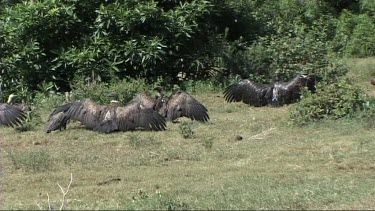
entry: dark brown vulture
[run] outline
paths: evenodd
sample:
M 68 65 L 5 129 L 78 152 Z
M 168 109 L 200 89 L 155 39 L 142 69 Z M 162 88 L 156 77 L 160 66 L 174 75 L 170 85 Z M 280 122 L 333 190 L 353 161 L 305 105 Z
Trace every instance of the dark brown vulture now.
M 155 107 L 159 112 L 161 114 L 169 121 L 173 121 L 180 117 L 185 117 L 202 122 L 207 122 L 209 119 L 208 111 L 206 107 L 192 96 L 186 92 L 181 90 L 177 90 L 168 97 L 162 93 L 162 89 L 158 87 L 155 89 L 159 92 L 156 98 L 156 102 Z
M 225 89 L 224 93 L 224 97 L 227 102 L 243 102 L 250 105 L 255 106 L 264 106 L 268 105 L 279 106 L 296 102 L 300 97 L 300 91 L 302 87 L 308 87 L 309 90 L 313 92 L 315 91 L 315 84 L 316 82 L 315 77 L 311 77 L 303 74 L 298 74 L 294 79 L 289 82 L 270 84 L 263 84 L 255 83 L 247 79 L 243 80 L 238 83 L 232 84 Z
M 66 126 L 69 121 L 70 120 L 68 115 L 67 114 L 68 111 L 71 106 L 71 103 L 67 103 L 63 105 L 56 107 L 50 114 L 46 123 L 44 127 L 44 131 L 47 133 L 50 133 L 51 131 L 58 130 L 66 129 Z
M 26 119 L 26 116 L 24 112 L 20 109 L 12 105 L 9 105 L 4 103 L 0 103 L 0 125 L 10 126 L 12 127 L 17 126 L 21 126 L 23 121 Z
M 77 102 L 70 103 L 57 107 L 51 114 L 62 112 L 66 115 L 61 117 L 62 121 L 53 124 L 51 121 L 47 121 L 45 129 L 46 132 L 50 132 L 54 129 L 59 129 L 62 127 L 59 123 L 70 120 L 77 120 L 83 123 L 87 128 L 104 133 L 108 133 L 116 131 L 125 131 L 134 130 L 140 128 L 147 130 L 154 130 L 156 131 L 165 130 L 166 124 L 165 120 L 159 113 L 152 109 L 146 107 L 139 103 L 135 102 L 129 103 L 125 106 L 121 106 L 117 103 L 112 102 L 110 105 L 100 105 L 89 99 L 85 99 Z
M 69 92 L 65 92 L 66 104 L 57 107 L 51 112 L 45 125 L 44 129 L 46 133 L 50 133 L 51 131 L 58 130 L 66 129 L 66 126 L 69 121 L 69 116 L 68 118 L 67 112 L 69 109 L 71 105 L 71 93 Z
M 224 97 L 227 102 L 243 102 L 250 105 L 258 107 L 260 106 L 264 106 L 270 104 L 272 101 L 272 95 L 273 85 L 271 84 L 261 84 L 253 82 L 247 79 L 246 79 L 236 83 L 232 84 L 227 87 L 224 92 Z

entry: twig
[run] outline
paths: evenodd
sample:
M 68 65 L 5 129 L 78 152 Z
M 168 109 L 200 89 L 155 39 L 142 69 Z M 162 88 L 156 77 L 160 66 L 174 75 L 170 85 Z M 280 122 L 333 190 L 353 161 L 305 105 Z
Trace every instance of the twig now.
M 250 137 L 250 139 L 262 139 L 266 136 L 271 133 L 271 131 L 275 129 L 276 128 L 271 128 L 265 131 L 263 131 L 260 133 Z
M 38 205 L 38 202 L 34 200 L 35 204 L 38 206 L 39 210 L 44 210 L 40 205 L 39 203 Z
M 61 204 L 59 210 L 62 210 L 66 204 L 65 201 L 66 203 L 66 198 L 65 198 L 73 181 L 73 176 L 71 172 L 70 181 L 66 189 L 66 191 L 64 191 L 64 189 L 58 182 L 57 184 L 59 187 L 62 193 L 62 197 Z M 48 208 L 49 210 L 53 210 L 51 206 L 49 194 L 47 192 L 47 196 Z M 35 204 L 37 205 L 40 210 L 44 210 L 40 204 L 36 201 L 34 199 Z
M 52 210 L 51 207 L 49 195 L 47 192 L 47 198 L 49 210 Z
M 71 178 L 67 188 L 66 187 L 66 191 L 65 192 L 63 188 L 58 182 L 57 184 L 60 188 L 63 195 L 62 198 L 61 205 L 59 209 L 60 210 L 62 210 L 65 205 L 65 197 L 68 192 L 73 180 L 73 177 L 71 172 Z

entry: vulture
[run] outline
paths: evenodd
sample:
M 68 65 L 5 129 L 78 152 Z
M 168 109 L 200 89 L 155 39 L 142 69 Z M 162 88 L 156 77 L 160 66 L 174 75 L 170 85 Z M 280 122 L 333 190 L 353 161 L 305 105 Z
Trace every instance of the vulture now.
M 232 84 L 227 87 L 224 92 L 224 97 L 227 102 L 242 102 L 256 107 L 270 105 L 275 106 L 279 106 L 296 102 L 300 97 L 300 91 L 302 87 L 308 87 L 309 90 L 313 92 L 316 90 L 315 85 L 316 81 L 315 78 L 304 74 L 299 74 L 293 79 L 289 82 L 277 82 L 273 84 L 262 84 L 253 82 L 247 79 L 245 79 L 237 83 Z
M 180 117 L 185 117 L 198 121 L 203 122 L 207 122 L 209 119 L 208 111 L 206 107 L 192 96 L 188 93 L 179 89 L 173 92 L 169 97 L 164 94 L 161 86 L 154 89 L 158 92 L 154 106 L 154 107 L 161 115 L 165 117 L 167 121 L 173 121 Z
M 12 127 L 17 126 L 21 126 L 23 121 L 26 119 L 26 116 L 23 110 L 22 110 L 18 107 L 14 105 L 10 105 L 9 103 L 0 103 L 0 125 L 10 126 Z
M 67 112 L 71 105 L 71 93 L 69 92 L 65 92 L 66 101 L 64 105 L 56 107 L 50 114 L 44 128 L 44 130 L 46 133 L 50 133 L 51 131 L 58 130 L 66 129 L 66 126 L 69 121 L 69 119 L 67 113 Z
M 120 105 L 117 100 L 113 100 L 110 105 L 101 105 L 90 99 L 84 99 L 82 100 L 65 104 L 54 109 L 50 115 L 54 116 L 61 112 L 60 117 L 61 121 L 57 121 L 54 123 L 49 119 L 46 124 L 45 129 L 47 133 L 53 130 L 61 129 L 68 120 L 77 120 L 83 123 L 86 127 L 95 131 L 106 133 L 117 131 L 125 131 L 134 130 L 140 128 L 147 130 L 153 130 L 158 131 L 165 130 L 166 124 L 165 119 L 155 110 L 146 107 L 140 103 L 135 101 L 131 102 L 124 106 Z

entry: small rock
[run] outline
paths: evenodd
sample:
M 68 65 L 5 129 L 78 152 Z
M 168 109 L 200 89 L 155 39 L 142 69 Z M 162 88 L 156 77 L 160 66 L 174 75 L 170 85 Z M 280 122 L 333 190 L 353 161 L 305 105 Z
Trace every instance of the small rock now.
M 35 145 L 39 145 L 42 144 L 38 141 L 33 141 L 32 144 Z
M 374 85 L 375 85 L 375 78 L 371 80 L 371 84 Z
M 236 142 L 237 141 L 241 141 L 243 138 L 242 136 L 238 135 L 235 137 Z

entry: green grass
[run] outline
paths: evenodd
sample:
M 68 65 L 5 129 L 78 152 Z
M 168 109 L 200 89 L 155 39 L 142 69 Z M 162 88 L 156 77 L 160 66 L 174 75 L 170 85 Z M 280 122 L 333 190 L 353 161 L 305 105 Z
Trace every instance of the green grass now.
M 66 209 L 318 209 L 374 209 L 375 184 L 375 127 L 366 127 L 366 123 L 359 120 L 326 121 L 302 127 L 290 126 L 288 116 L 290 106 L 279 108 L 264 107 L 256 108 L 240 103 L 225 103 L 221 93 L 194 94 L 200 100 L 208 107 L 211 119 L 208 123 L 204 124 L 181 119 L 179 123 L 168 123 L 166 132 L 147 132 L 141 131 L 107 134 L 103 134 L 83 129 L 76 123 L 71 123 L 66 131 L 44 134 L 41 128 L 34 131 L 18 132 L 10 128 L 0 128 L 1 157 L 0 204 L 2 209 L 38 209 L 36 202 L 48 210 L 47 194 L 49 194 L 51 206 L 56 209 L 60 206 L 61 192 L 57 182 L 65 188 L 69 182 L 71 172 L 73 176 L 73 182 L 66 197 Z M 354 60 L 352 64 L 363 62 L 363 60 Z M 355 64 L 351 71 L 357 70 Z M 41 116 L 46 119 L 47 113 Z M 364 77 L 357 82 L 363 81 Z

